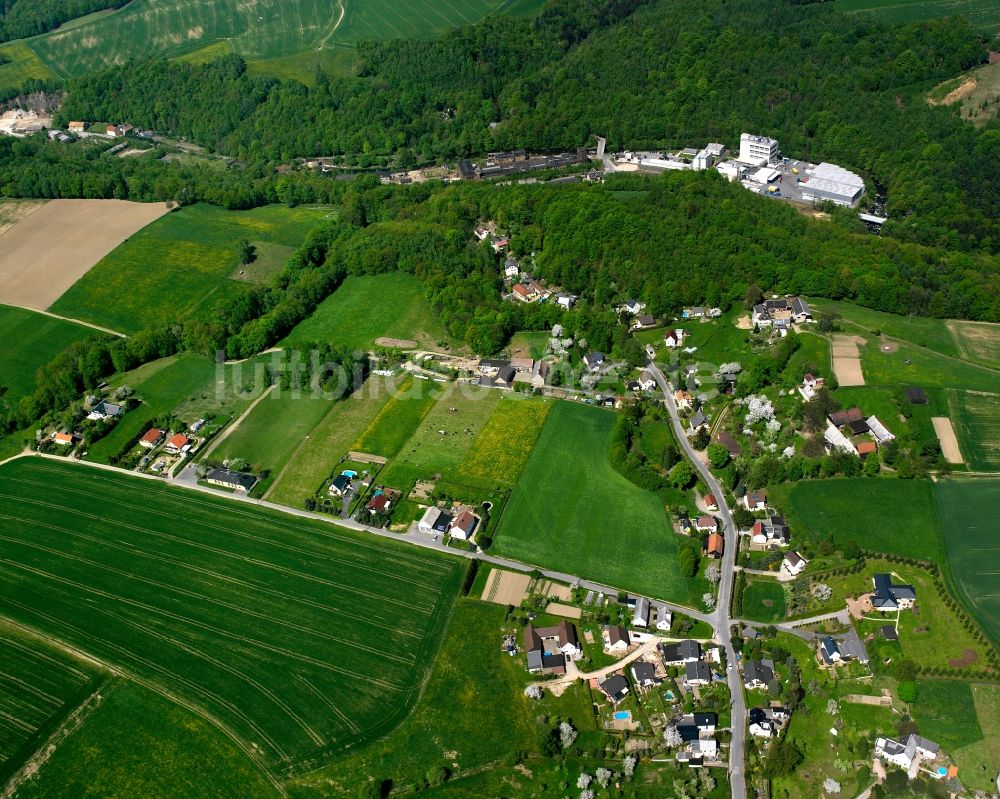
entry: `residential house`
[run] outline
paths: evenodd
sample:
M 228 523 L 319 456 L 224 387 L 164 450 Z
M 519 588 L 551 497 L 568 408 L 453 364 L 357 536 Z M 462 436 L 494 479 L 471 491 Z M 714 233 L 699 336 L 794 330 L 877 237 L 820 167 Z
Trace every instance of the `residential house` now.
M 672 625 L 672 612 L 662 603 L 657 603 L 654 609 L 655 613 L 655 623 L 656 629 L 663 631 L 669 631 Z
M 182 433 L 177 433 L 168 440 L 165 445 L 165 449 L 168 453 L 175 454 L 185 451 L 189 446 L 189 441 L 186 435 Z
M 520 265 L 516 258 L 508 257 L 505 262 L 504 267 L 504 273 L 506 278 L 511 279 L 517 279 L 520 275 Z
M 599 372 L 603 365 L 606 357 L 600 352 L 590 352 L 583 356 L 583 362 L 585 366 L 590 372 L 595 373 Z
M 509 243 L 508 239 L 505 237 L 501 237 L 491 236 L 491 246 L 494 252 L 498 254 L 503 251 L 508 247 Z
M 479 517 L 474 514 L 471 509 L 467 507 L 462 507 L 452 521 L 450 527 L 450 532 L 453 537 L 465 540 L 471 539 L 480 521 Z
M 500 359 L 483 359 L 479 361 L 478 368 L 481 373 L 493 375 L 497 374 L 499 370 L 508 365 L 509 365 L 509 361 Z
M 328 488 L 328 492 L 330 496 L 341 497 L 349 491 L 350 487 L 350 480 L 345 474 L 340 474 L 335 477 Z
M 640 390 L 645 391 L 650 391 L 656 388 L 656 382 L 652 374 L 649 371 L 645 370 L 639 374 L 638 383 Z
M 646 309 L 646 304 L 633 299 L 629 299 L 617 308 L 617 313 L 628 313 L 631 315 L 636 316 Z
M 887 612 L 912 608 L 916 601 L 916 596 L 914 586 L 894 584 L 890 574 L 881 573 L 873 576 L 873 592 L 870 599 L 873 610 L 881 612 Z
M 765 709 L 755 707 L 750 709 L 748 715 L 748 731 L 752 736 L 766 738 L 770 738 L 776 736 L 778 731 L 778 726 L 774 722 Z
M 751 317 L 752 324 L 759 327 L 774 327 L 780 329 L 787 329 L 791 323 L 803 323 L 812 319 L 812 315 L 808 305 L 798 297 L 792 298 L 773 298 L 754 306 Z
M 825 379 L 821 377 L 817 378 L 811 374 L 806 374 L 801 385 L 798 389 L 800 393 L 805 401 L 811 401 L 816 395 L 818 391 L 825 383 Z
M 723 536 L 717 533 L 710 533 L 706 542 L 706 556 L 713 559 L 717 559 L 723 557 L 724 551 L 724 540 Z
M 781 568 L 785 573 L 792 577 L 798 576 L 805 568 L 808 562 L 796 551 L 789 551 L 784 557 L 782 561 Z
M 696 712 L 691 716 L 693 723 L 698 730 L 700 737 L 713 736 L 718 725 L 718 715 L 714 712 Z
M 688 421 L 689 423 L 689 431 L 692 435 L 700 429 L 708 426 L 708 419 L 700 409 L 692 415 Z
M 756 521 L 750 529 L 750 537 L 751 543 L 772 547 L 785 546 L 790 542 L 790 532 L 788 526 L 783 517 L 772 514 L 769 518 Z
M 631 670 L 633 678 L 636 684 L 640 689 L 647 690 L 661 684 L 662 680 L 656 676 L 656 672 L 654 664 L 641 661 L 638 661 L 632 664 Z
M 76 439 L 74 435 L 70 433 L 60 432 L 55 432 L 52 436 L 53 442 L 61 446 L 68 446 L 73 445 Z
M 744 684 L 747 690 L 758 690 L 765 689 L 774 677 L 774 665 L 773 661 L 766 659 L 760 660 L 752 660 L 745 663 L 744 670 Z
M 856 630 L 853 626 L 849 632 L 835 638 L 831 636 L 824 636 L 820 641 L 818 652 L 825 665 L 833 665 L 838 663 L 856 661 L 866 665 L 869 659 L 867 651 Z
M 718 501 L 713 493 L 710 492 L 703 495 L 702 499 L 707 510 L 715 512 L 719 510 Z
M 689 687 L 710 685 L 712 679 L 712 673 L 708 664 L 702 661 L 693 661 L 685 664 L 685 669 L 684 684 Z
M 685 335 L 685 332 L 682 328 L 670 329 L 665 335 L 664 340 L 665 347 L 673 349 L 682 346 Z
M 766 510 L 767 506 L 767 497 L 766 492 L 762 489 L 752 489 L 746 493 L 742 499 L 745 508 L 750 511 L 759 511 Z
M 677 753 L 676 758 L 678 763 L 694 768 L 703 766 L 706 761 L 714 761 L 718 756 L 718 742 L 713 738 L 695 740 L 689 743 L 684 750 Z
M 389 513 L 392 503 L 389 497 L 383 492 L 377 492 L 366 505 L 366 509 L 373 516 L 379 513 Z
M 623 653 L 627 651 L 630 644 L 630 640 L 628 630 L 621 626 L 608 626 L 603 628 L 602 635 L 605 651 L 616 653 Z
M 451 524 L 453 519 L 452 515 L 433 505 L 427 509 L 418 523 L 418 530 L 426 534 L 443 534 L 447 532 Z
M 567 310 L 572 309 L 579 298 L 575 295 L 564 293 L 558 293 L 556 299 L 556 301 L 559 306 Z
M 484 240 L 490 236 L 490 230 L 486 227 L 482 225 L 477 225 L 474 230 L 474 234 L 476 238 L 480 241 Z
M 104 420 L 121 416 L 124 412 L 123 406 L 102 400 L 96 404 L 88 414 L 86 418 L 93 421 Z
M 895 439 L 895 437 L 876 416 L 872 415 L 866 421 L 868 431 L 875 440 L 878 445 L 880 446 L 887 442 Z
M 234 471 L 227 469 L 212 469 L 206 473 L 205 479 L 208 483 L 221 486 L 244 493 L 249 492 L 256 483 L 258 478 L 252 474 Z
M 700 306 L 696 306 L 684 309 L 682 312 L 682 318 L 687 319 L 700 319 L 705 317 L 706 313 L 705 308 Z
M 739 443 L 728 431 L 720 430 L 715 436 L 715 442 L 725 447 L 731 458 L 735 458 L 741 455 L 741 448 Z
M 542 360 L 534 361 L 534 365 L 531 372 L 531 377 L 529 381 L 534 387 L 541 388 L 545 386 L 551 369 L 551 364 Z
M 629 693 L 629 686 L 627 680 L 621 675 L 614 674 L 609 676 L 603 681 L 599 682 L 598 686 L 612 704 L 616 705 L 623 701 Z
M 714 319 L 721 318 L 723 313 L 721 308 L 713 307 L 708 310 L 708 317 Z
M 708 515 L 702 515 L 695 521 L 695 528 L 700 532 L 715 532 L 718 528 L 718 522 L 715 516 Z
M 657 323 L 654 316 L 646 314 L 636 316 L 631 325 L 632 330 L 640 330 L 655 327 Z
M 86 131 L 86 123 L 82 121 L 70 121 L 68 124 L 68 129 L 70 133 L 76 134 L 80 134 Z
M 678 409 L 684 410 L 685 409 L 689 410 L 693 407 L 691 394 L 683 390 L 677 390 L 675 394 L 675 399 Z
M 508 363 L 499 370 L 494 380 L 495 385 L 502 387 L 510 387 L 513 385 L 516 374 L 512 366 Z
M 512 288 L 512 293 L 515 298 L 523 302 L 531 302 L 537 296 L 529 287 L 522 283 L 517 283 Z
M 537 297 L 547 298 L 550 293 L 544 286 L 535 279 L 529 276 L 525 281 L 525 283 L 532 294 Z
M 681 665 L 699 660 L 701 656 L 701 648 L 700 643 L 694 640 L 687 639 L 676 643 L 660 643 L 658 647 L 662 661 L 666 667 Z
M 880 737 L 875 740 L 875 755 L 882 758 L 887 762 L 909 771 L 915 760 L 920 759 L 935 759 L 940 750 L 940 746 L 934 742 L 912 733 L 905 739 L 888 739 Z
M 538 628 L 530 624 L 525 629 L 523 635 L 524 650 L 527 655 L 528 671 L 532 673 L 557 674 L 564 674 L 566 659 L 575 660 L 583 655 L 574 626 L 565 620 L 552 627 Z
M 636 601 L 633 613 L 632 624 L 635 627 L 647 627 L 650 613 L 650 603 L 648 599 L 644 597 L 638 597 Z
M 164 431 L 155 428 L 151 428 L 140 438 L 139 443 L 143 448 L 152 449 L 156 447 L 162 440 L 165 434 Z

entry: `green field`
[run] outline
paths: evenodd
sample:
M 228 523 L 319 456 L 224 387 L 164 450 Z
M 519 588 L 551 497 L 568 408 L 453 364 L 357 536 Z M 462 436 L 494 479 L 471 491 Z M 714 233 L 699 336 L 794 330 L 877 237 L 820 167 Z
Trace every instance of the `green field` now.
M 0 647 L 4 653 L 0 670 L 0 785 L 4 782 L 57 726 L 70 711 L 95 691 L 103 680 L 103 674 L 95 665 L 73 657 L 39 639 L 0 621 Z
M 368 536 L 126 476 L 61 462 L 20 459 L 0 467 L 0 510 L 4 556 L 0 569 L 0 614 L 96 657 L 144 685 L 177 700 L 222 731 L 251 758 L 271 771 L 302 770 L 322 764 L 339 750 L 378 738 L 394 728 L 409 710 L 432 663 L 465 568 L 459 561 Z
M 940 524 L 933 496 L 934 486 L 930 481 L 857 478 L 840 478 L 768 486 L 769 502 L 786 517 L 791 527 L 793 545 L 798 536 L 817 542 L 829 537 L 837 547 L 852 540 L 864 549 L 936 561 L 944 556 Z
M 995 643 L 1000 647 L 1000 594 L 996 591 L 997 573 L 1000 568 L 1000 524 L 996 509 L 1000 503 L 1000 479 L 980 479 L 972 480 L 950 479 L 935 485 L 935 497 L 940 513 L 952 581 L 956 585 L 959 596 Z
M 103 258 L 54 303 L 51 310 L 62 315 L 85 320 L 128 333 L 195 316 L 202 309 L 209 310 L 215 302 L 246 289 L 246 282 L 230 278 L 239 272 L 237 244 L 242 239 L 291 247 L 298 247 L 311 229 L 321 224 L 329 211 L 306 207 L 267 206 L 247 211 L 229 211 L 204 203 L 173 211 L 144 228 Z
M 783 585 L 772 578 L 763 577 L 748 579 L 741 598 L 742 607 L 741 617 L 750 620 L 764 622 L 774 622 L 783 620 L 785 616 L 785 601 Z
M 380 378 L 370 378 L 361 390 L 333 404 L 326 416 L 316 425 L 299 447 L 273 484 L 267 495 L 268 500 L 298 508 L 320 488 L 323 481 L 334 473 L 335 466 L 346 454 L 358 436 L 371 422 L 388 400 L 389 394 Z
M 589 688 L 579 683 L 557 700 L 550 696 L 534 706 L 521 693 L 529 678 L 520 660 L 502 655 L 497 644 L 506 609 L 469 599 L 458 600 L 447 633 L 427 687 L 412 715 L 394 733 L 338 762 L 306 776 L 294 784 L 295 796 L 311 794 L 310 788 L 324 796 L 356 796 L 361 785 L 370 777 L 380 780 L 391 780 L 395 788 L 420 783 L 429 770 L 442 764 L 458 775 L 498 766 L 504 754 L 518 750 L 534 754 L 538 749 L 537 713 L 553 713 L 572 720 L 576 728 L 585 731 L 594 727 Z
M 249 462 L 253 470 L 258 473 L 264 468 L 275 475 L 282 469 L 310 433 L 334 407 L 335 401 L 311 394 L 298 396 L 289 391 L 276 390 L 259 402 L 231 433 L 211 451 L 211 459 L 216 460 L 239 458 Z
M 1000 471 L 1000 393 L 966 392 L 954 390 L 947 390 L 949 413 L 959 444 L 962 456 L 967 464 L 975 471 Z
M 849 13 L 869 13 L 878 20 L 890 23 L 904 23 L 922 21 L 953 16 L 961 16 L 967 19 L 971 24 L 985 32 L 995 32 L 1000 23 L 1000 7 L 992 0 L 835 0 L 834 8 Z
M 689 601 L 688 586 L 676 563 L 677 545 L 663 506 L 655 495 L 639 488 L 617 473 L 606 459 L 606 446 L 616 415 L 588 406 L 562 402 L 552 406 L 535 446 L 497 528 L 494 547 L 497 553 L 538 565 L 558 569 L 659 598 Z
M 455 0 L 446 4 L 425 0 L 351 2 L 324 0 L 198 0 L 136 0 L 117 12 L 91 15 L 79 22 L 0 50 L 18 66 L 6 75 L 0 73 L 5 85 L 15 85 L 25 77 L 77 76 L 122 63 L 132 58 L 173 57 L 217 47 L 220 42 L 228 43 L 229 49 L 249 59 L 264 60 L 334 49 L 335 45 L 353 45 L 358 41 L 431 36 L 505 10 L 509 3 L 502 0 Z M 520 0 L 516 12 L 533 13 L 542 5 L 538 0 Z
M 522 397 L 500 395 L 504 398 L 494 408 L 489 418 L 472 443 L 459 470 L 463 477 L 514 485 L 520 476 L 529 458 L 552 405 L 550 401 L 528 400 Z
M 894 388 L 901 386 L 918 386 L 922 388 L 962 388 L 968 390 L 994 392 L 1000 384 L 1000 372 L 955 358 L 948 357 L 903 341 L 898 342 L 898 349 L 888 352 L 880 350 L 880 339 L 866 335 L 867 343 L 859 348 L 866 384 Z
M 407 377 L 392 393 L 390 398 L 355 441 L 350 449 L 393 459 L 431 410 L 445 389 L 439 384 L 426 380 L 419 380 Z
M 446 333 L 423 294 L 419 281 L 413 275 L 397 272 L 378 275 L 350 276 L 334 293 L 323 301 L 310 316 L 294 328 L 279 346 L 290 348 L 325 341 L 354 348 L 372 348 L 380 336 L 416 341 L 423 346 L 433 347 L 439 341 L 446 339 Z
M 60 744 L 35 777 L 23 784 L 17 792 L 18 799 L 78 799 L 82 797 L 142 797 L 146 799 L 216 799 L 222 795 L 274 799 L 281 795 L 262 770 L 217 728 L 195 713 L 155 692 L 127 680 L 116 680 L 101 689 L 101 699 L 80 728 Z
M 32 393 L 35 386 L 35 377 L 38 367 L 46 364 L 71 344 L 102 333 L 84 326 L 54 318 L 22 308 L 0 305 L 0 340 L 18 345 L 5 347 L 0 354 L 0 392 L 5 388 L 7 393 L 0 393 L 0 415 L 9 407 L 15 407 L 20 397 Z

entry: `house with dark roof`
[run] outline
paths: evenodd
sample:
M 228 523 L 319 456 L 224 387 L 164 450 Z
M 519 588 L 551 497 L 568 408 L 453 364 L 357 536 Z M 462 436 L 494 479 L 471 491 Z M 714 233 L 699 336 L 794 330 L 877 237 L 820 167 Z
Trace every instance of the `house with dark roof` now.
M 383 492 L 377 492 L 366 505 L 366 508 L 372 516 L 378 513 L 388 513 L 392 503 L 389 497 Z
M 699 660 L 701 656 L 701 647 L 698 641 L 689 639 L 674 643 L 662 643 L 658 646 L 663 664 L 668 667 L 680 665 Z
M 913 586 L 907 585 L 894 584 L 890 574 L 881 573 L 873 576 L 873 592 L 870 600 L 872 609 L 881 612 L 889 612 L 912 608 L 916 601 L 916 594 Z
M 93 421 L 104 420 L 121 416 L 124 412 L 123 406 L 102 400 L 92 407 L 92 409 L 87 415 L 87 419 Z
M 213 469 L 208 471 L 205 477 L 206 481 L 212 484 L 221 486 L 245 493 L 250 491 L 259 479 L 253 474 L 234 471 L 227 469 Z
M 837 637 L 825 636 L 821 638 L 818 651 L 821 659 L 827 665 L 834 665 L 838 663 L 855 661 L 865 664 L 869 661 L 867 650 L 856 629 L 852 627 L 847 633 Z
M 629 634 L 627 629 L 621 626 L 607 626 L 603 628 L 602 634 L 605 650 L 611 652 L 625 652 L 629 648 L 630 642 Z
M 830 414 L 828 418 L 831 424 L 838 429 L 855 422 L 864 421 L 864 417 L 862 411 L 855 406 L 847 409 L 840 410 Z
M 745 663 L 744 668 L 744 684 L 747 690 L 756 690 L 765 689 L 774 677 L 774 666 L 773 661 L 765 659 L 760 660 L 752 660 Z
M 689 419 L 689 432 L 692 434 L 696 433 L 700 428 L 708 426 L 708 420 L 703 411 L 699 409 Z
M 790 551 L 785 554 L 780 568 L 790 576 L 794 577 L 799 575 L 805 568 L 808 562 L 796 551 Z
M 906 739 L 888 739 L 880 737 L 875 740 L 875 755 L 882 758 L 887 762 L 909 771 L 915 760 L 927 759 L 932 760 L 936 758 L 940 750 L 940 746 L 933 742 L 912 732 Z
M 684 684 L 687 686 L 702 686 L 710 684 L 712 680 L 712 673 L 708 664 L 700 660 L 686 663 L 685 668 Z
M 727 431 L 722 430 L 715 434 L 715 442 L 725 447 L 732 458 L 738 457 L 741 453 L 741 448 L 739 442 Z
M 536 627 L 530 624 L 525 628 L 523 635 L 523 647 L 527 657 L 527 665 L 529 673 L 556 674 L 564 674 L 566 660 L 575 660 L 582 656 L 582 650 L 577 637 L 575 626 L 564 620 L 557 625 L 550 627 Z
M 509 363 L 500 368 L 494 380 L 495 385 L 503 387 L 509 387 L 514 383 L 515 375 L 516 374 L 514 369 Z
M 481 373 L 494 375 L 497 374 L 502 367 L 509 365 L 509 361 L 501 359 L 481 359 L 478 364 L 478 368 Z
M 350 489 L 350 480 L 346 475 L 340 474 L 335 477 L 329 486 L 328 493 L 332 496 L 342 496 Z
M 654 664 L 641 661 L 638 661 L 632 664 L 631 670 L 633 678 L 636 684 L 640 689 L 647 690 L 661 684 L 662 680 L 656 676 L 656 672 Z
M 771 515 L 768 519 L 758 520 L 754 523 L 749 532 L 751 543 L 765 545 L 772 548 L 789 545 L 790 539 L 790 531 L 784 518 L 777 515 Z
M 606 357 L 600 352 L 590 352 L 583 356 L 583 362 L 585 366 L 590 372 L 595 373 L 599 372 L 603 365 Z
M 623 701 L 630 691 L 627 680 L 621 675 L 614 674 L 609 676 L 603 681 L 598 683 L 598 686 L 612 704 L 616 705 Z
M 750 709 L 748 715 L 748 730 L 749 734 L 755 737 L 770 738 L 775 736 L 779 730 L 763 708 L 756 707 Z

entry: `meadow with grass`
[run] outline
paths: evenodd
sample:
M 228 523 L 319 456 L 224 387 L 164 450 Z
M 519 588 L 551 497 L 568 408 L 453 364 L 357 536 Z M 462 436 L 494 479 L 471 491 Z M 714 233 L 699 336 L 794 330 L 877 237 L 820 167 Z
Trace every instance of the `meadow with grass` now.
M 306 237 L 329 214 L 328 210 L 306 207 L 266 206 L 246 211 L 230 211 L 203 203 L 174 210 L 141 230 L 96 264 L 50 307 L 53 312 L 129 333 L 196 316 L 200 310 L 208 311 L 217 301 L 246 290 L 246 281 L 238 280 L 240 267 L 238 245 L 242 239 L 293 248 L 299 246 Z
M 407 273 L 395 272 L 386 274 L 349 276 L 339 288 L 322 302 L 311 315 L 294 328 L 279 346 L 290 348 L 301 347 L 317 341 L 329 341 L 341 346 L 367 349 L 376 346 L 376 338 L 385 337 L 415 341 L 418 345 L 434 348 L 438 342 L 447 340 L 446 332 L 423 294 L 423 290 L 417 278 Z
M 896 23 L 919 22 L 953 16 L 962 16 L 976 27 L 983 30 L 995 33 L 1000 21 L 1000 8 L 991 0 L 835 0 L 834 5 L 838 10 L 849 13 L 868 14 L 881 22 Z
M 467 451 L 459 470 L 464 477 L 513 485 L 519 478 L 535 446 L 538 436 L 553 405 L 552 401 L 526 398 L 514 395 L 509 396 L 496 392 L 503 398 L 495 405 L 489 417 Z
M 951 579 L 961 600 L 996 644 L 1000 647 L 1000 596 L 996 591 L 996 576 L 1000 566 L 1000 522 L 996 510 L 1000 501 L 1000 478 L 956 479 L 942 481 L 935 485 L 934 494 L 941 518 Z
M 559 569 L 659 598 L 689 602 L 688 582 L 680 573 L 676 560 L 677 544 L 664 508 L 657 496 L 634 485 L 613 469 L 607 458 L 608 442 L 616 415 L 585 405 L 563 402 L 553 405 L 498 526 L 494 546 L 497 553 L 533 564 Z
M 17 346 L 5 346 L 0 353 L 0 415 L 5 405 L 14 406 L 22 396 L 30 394 L 35 389 L 35 375 L 38 368 L 45 365 L 74 342 L 104 334 L 85 326 L 47 316 L 30 310 L 0 304 L 0 340 Z
M 949 414 L 959 441 L 962 456 L 973 471 L 1000 471 L 1000 393 L 975 392 L 950 389 L 947 393 Z
M 5 555 L 0 568 L 0 614 L 43 635 L 62 641 L 190 708 L 272 775 L 306 770 L 326 762 L 336 753 L 385 735 L 409 713 L 432 662 L 466 568 L 464 562 L 347 530 L 171 488 L 155 482 L 54 461 L 23 459 L 0 466 L 0 513 L 5 519 L 2 536 Z
M 753 577 L 747 580 L 739 599 L 739 608 L 736 615 L 749 620 L 763 622 L 777 622 L 785 619 L 785 599 L 783 585 L 773 578 L 763 577 Z
M 389 399 L 360 434 L 351 447 L 352 450 L 389 458 L 395 457 L 412 434 L 420 425 L 445 390 L 441 385 L 427 380 L 420 380 L 407 376 L 395 389 Z
M 863 549 L 940 562 L 944 555 L 941 528 L 934 500 L 934 485 L 930 481 L 859 478 L 838 478 L 781 484 L 768 487 L 769 503 L 785 516 L 790 525 L 793 537 L 801 537 L 816 543 L 829 538 L 837 548 L 851 541 Z

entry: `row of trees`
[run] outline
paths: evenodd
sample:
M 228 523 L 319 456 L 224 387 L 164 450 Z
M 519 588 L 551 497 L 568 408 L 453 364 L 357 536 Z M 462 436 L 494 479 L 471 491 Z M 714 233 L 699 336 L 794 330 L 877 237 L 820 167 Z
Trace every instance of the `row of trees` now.
M 66 22 L 93 12 L 106 9 L 121 8 L 131 0 L 0 0 L 0 41 L 4 41 L 38 35 L 54 29 Z

